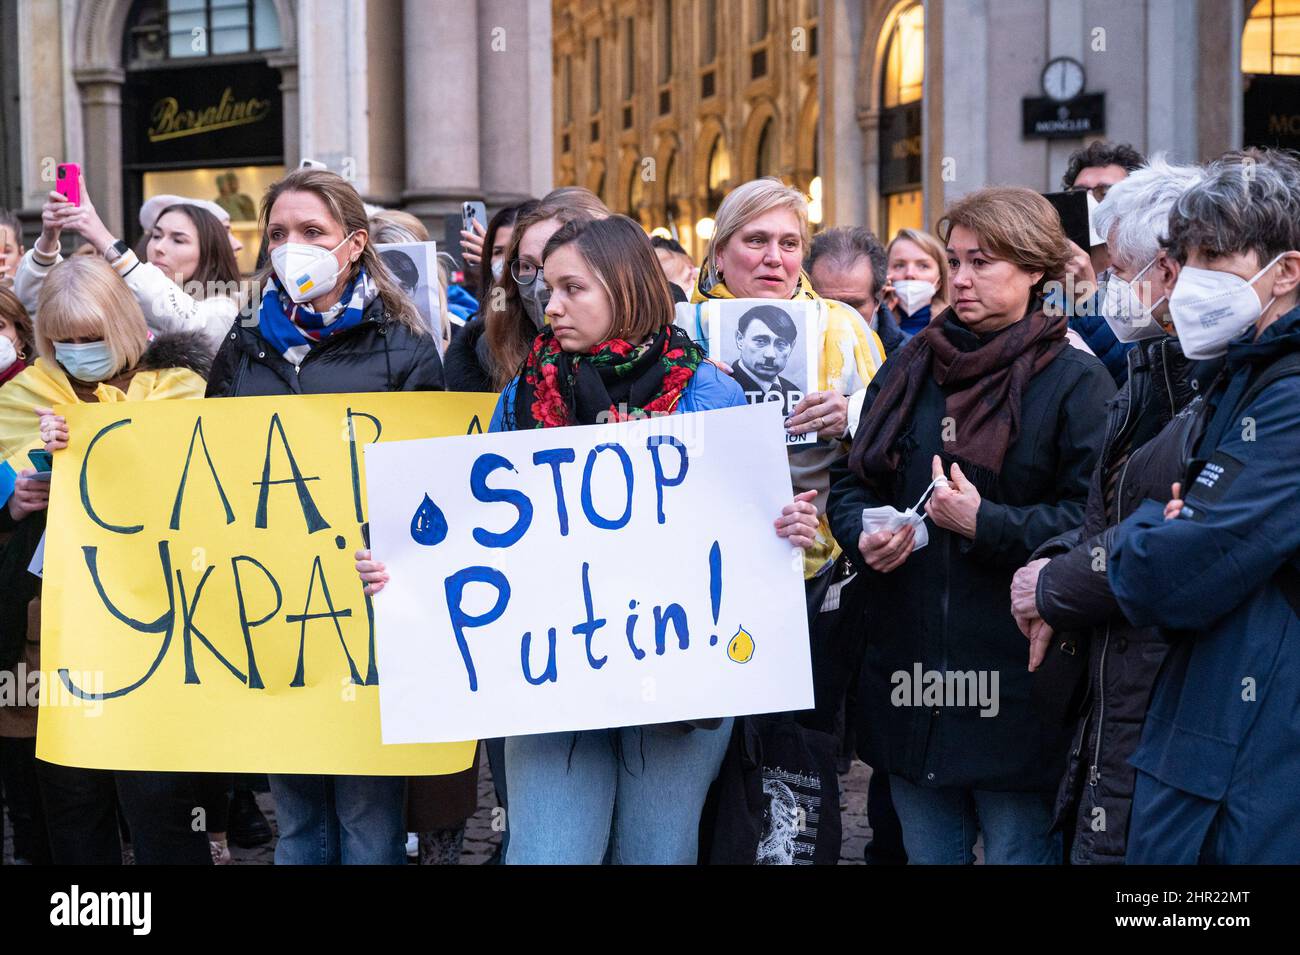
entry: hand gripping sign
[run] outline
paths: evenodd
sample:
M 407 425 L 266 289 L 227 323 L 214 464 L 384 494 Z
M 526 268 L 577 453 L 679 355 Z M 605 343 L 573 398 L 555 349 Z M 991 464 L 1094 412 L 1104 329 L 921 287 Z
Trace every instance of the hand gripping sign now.
M 374 599 L 381 682 L 382 729 L 385 743 L 430 742 L 659 723 L 808 708 L 813 701 L 801 554 L 776 535 L 773 522 L 792 495 L 778 406 L 762 405 L 612 424 L 378 444 L 365 449 L 374 557 L 386 564 L 391 581 Z
M 380 738 L 378 689 L 382 672 L 375 655 L 373 611 L 352 566 L 366 516 L 361 447 L 372 442 L 482 431 L 496 396 L 410 393 L 158 401 L 60 407 L 69 422 L 70 445 L 55 457 L 42 593 L 42 665 L 44 676 L 37 753 L 42 759 L 73 766 L 142 770 L 420 775 L 460 771 L 471 763 L 474 745 L 382 746 Z

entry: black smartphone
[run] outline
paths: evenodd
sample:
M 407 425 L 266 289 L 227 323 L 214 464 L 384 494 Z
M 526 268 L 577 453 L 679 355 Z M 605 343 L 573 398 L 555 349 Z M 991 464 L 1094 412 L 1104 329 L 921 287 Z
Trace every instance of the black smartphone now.
M 1063 230 L 1068 238 L 1086 252 L 1091 247 L 1087 195 L 1086 191 L 1045 193 L 1044 197 L 1050 202 L 1057 211 L 1061 219 Z

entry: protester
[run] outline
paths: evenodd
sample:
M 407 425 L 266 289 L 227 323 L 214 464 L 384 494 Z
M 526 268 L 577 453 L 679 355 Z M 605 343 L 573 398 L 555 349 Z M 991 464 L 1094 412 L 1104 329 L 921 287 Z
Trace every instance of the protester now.
M 948 288 L 948 256 L 941 243 L 933 236 L 920 230 L 900 229 L 886 249 L 886 283 L 882 290 L 882 301 L 900 317 L 899 323 L 906 340 L 926 327 L 934 314 L 941 312 L 947 304 Z
M 265 277 L 257 323 L 238 323 L 229 333 L 216 356 L 207 391 L 209 397 L 442 390 L 442 370 L 436 344 L 413 305 L 383 265 L 367 231 L 368 221 L 359 195 L 344 178 L 324 170 L 308 168 L 293 171 L 270 186 L 262 202 L 260 223 L 273 268 Z M 401 776 L 270 775 L 280 835 L 275 853 L 278 864 L 401 864 L 405 859 L 404 807 L 407 781 Z
M 27 461 L 28 451 L 41 448 L 56 453 L 68 445 L 68 423 L 50 409 L 59 404 L 201 398 L 207 355 L 197 334 L 157 336 L 151 344 L 144 317 L 131 291 L 101 259 L 77 257 L 49 271 L 39 294 L 36 340 L 40 358 L 0 388 L 0 457 L 17 477 L 7 501 L 5 521 L 14 532 L 7 547 L 23 546 L 23 559 L 3 561 L 13 576 L 0 582 L 6 600 L 29 604 L 24 615 L 27 667 L 39 668 L 39 581 L 26 570 L 43 532 L 50 482 L 36 479 Z M 36 768 L 49 836 L 52 861 L 56 864 L 119 864 L 123 861 L 118 829 L 118 806 L 128 822 L 136 861 L 145 864 L 209 864 L 211 855 L 204 833 L 191 827 L 196 795 L 187 774 L 83 769 L 37 761 Z M 16 735 L 15 723 L 27 720 L 29 737 L 34 736 L 36 713 L 14 711 L 3 716 L 4 736 Z M 15 626 L 14 614 L 7 614 L 5 624 Z
M 490 370 L 491 358 L 486 337 L 486 309 L 492 306 L 492 294 L 505 295 L 501 284 L 507 265 L 507 258 L 517 221 L 535 210 L 539 202 L 531 200 L 501 209 L 488 224 L 482 247 L 490 250 L 490 273 L 482 278 L 480 296 L 481 307 L 478 314 L 468 319 L 453 339 L 444 357 L 448 391 L 487 392 L 496 390 Z
M 1012 607 L 1023 632 L 1034 641 L 1029 667 L 1036 670 L 1052 646 L 1047 683 L 1080 744 L 1071 749 L 1057 798 L 1055 825 L 1064 831 L 1070 861 L 1075 864 L 1122 863 L 1125 855 L 1135 771 L 1127 762 L 1137 747 L 1153 685 L 1169 645 L 1158 627 L 1133 627 L 1119 611 L 1104 572 L 1098 573 L 1097 555 L 1111 551 L 1116 526 L 1145 499 L 1161 499 L 1182 475 L 1183 428 L 1163 429 L 1212 380 L 1221 362 L 1189 360 L 1171 335 L 1168 302 L 1178 268 L 1160 249 L 1172 206 L 1182 193 L 1200 182 L 1203 174 L 1195 167 L 1175 167 L 1158 158 L 1113 187 L 1095 212 L 1098 230 L 1107 237 L 1112 262 L 1110 278 L 1103 291 L 1106 318 L 1119 340 L 1139 342 L 1127 355 L 1128 379 L 1109 406 L 1101 455 L 1092 477 L 1082 528 L 1046 543 L 1013 579 Z M 1069 709 L 1086 691 L 1087 708 L 1077 720 Z M 1050 675 L 1053 663 L 1064 671 L 1059 679 Z
M 794 299 L 822 302 L 800 267 L 809 242 L 806 200 L 801 193 L 772 178 L 749 181 L 728 193 L 720 206 L 693 301 L 745 298 Z M 822 341 L 818 390 L 803 397 L 786 421 L 789 434 L 818 433 L 818 444 L 790 452 L 792 475 L 797 491 L 816 490 L 819 515 L 823 514 L 830 462 L 844 453 L 838 444 L 848 431 L 848 396 L 865 388 L 885 358 L 880 341 L 855 311 L 828 300 Z M 832 561 L 838 549 L 822 516 L 815 544 L 805 552 L 805 578 L 812 580 Z
M 655 250 L 656 256 L 670 284 L 670 290 L 675 302 L 687 302 L 698 278 L 699 271 L 683 246 L 677 240 L 660 236 L 652 236 L 652 245 Z
M 12 283 L 19 261 L 25 252 L 22 242 L 22 227 L 16 215 L 8 210 L 0 209 L 0 287 Z
M 232 251 L 236 255 L 243 250 L 243 245 L 233 230 L 229 212 L 218 203 L 207 200 L 170 194 L 157 194 L 149 198 L 142 204 L 138 217 L 143 235 L 137 249 L 138 257 L 149 259 L 148 244 L 152 237 L 155 225 L 162 213 L 173 206 L 180 205 L 194 206 L 205 210 L 215 216 L 225 231 Z
M 1296 559 L 1300 549 L 1300 331 L 1300 165 L 1293 153 L 1248 151 L 1223 157 L 1206 168 L 1204 180 L 1181 195 L 1169 215 L 1167 254 L 1181 266 L 1168 306 L 1184 354 L 1196 360 L 1223 356 L 1223 370 L 1198 405 L 1184 473 L 1167 505 L 1147 499 L 1119 526 L 1107 565 L 1108 580 L 1123 614 L 1135 627 L 1160 627 L 1169 643 L 1168 657 L 1157 677 L 1140 743 L 1129 761 L 1137 769 L 1126 859 L 1130 863 L 1222 864 L 1295 862 L 1300 856 L 1300 832 L 1294 822 L 1299 802 L 1291 781 L 1300 776 L 1300 579 Z
M 110 264 L 133 293 L 153 333 L 199 332 L 213 353 L 238 314 L 239 274 L 227 233 L 215 216 L 197 205 L 181 202 L 156 213 L 147 247 L 149 261 L 142 263 L 124 241 L 117 240 L 101 221 L 81 179 L 81 205 L 72 205 L 58 192 L 51 192 L 43 208 L 41 235 L 20 262 L 14 287 L 39 327 L 41 316 L 35 302 L 50 270 L 63 259 L 59 252 L 59 236 L 64 229 L 78 232 Z
M 539 254 L 551 292 L 545 311 L 551 323 L 536 336 L 520 374 L 505 388 L 493 417 L 492 431 L 594 424 L 608 419 L 629 420 L 647 413 L 687 413 L 744 404 L 740 389 L 704 359 L 702 352 L 674 325 L 670 291 L 644 231 L 625 216 L 574 220 L 554 232 Z M 509 864 L 598 864 L 607 856 L 618 864 L 695 863 L 700 812 L 728 744 L 731 718 L 691 723 L 512 737 L 506 741 L 510 839 L 506 860 Z M 811 544 L 816 525 L 810 494 L 800 494 L 775 521 L 777 533 L 798 548 Z M 357 565 L 368 591 L 378 592 L 388 580 L 384 565 L 362 550 Z
M 939 225 L 947 245 L 953 303 L 891 358 L 869 388 L 849 459 L 836 465 L 829 511 L 836 536 L 867 585 L 870 634 L 860 697 L 868 711 L 866 757 L 877 772 L 887 772 L 910 862 L 970 863 L 979 820 L 986 862 L 1047 864 L 1061 861 L 1060 840 L 1050 833 L 1052 795 L 1059 779 L 1066 738 L 1039 723 L 1030 708 L 1023 640 L 1010 614 L 1009 587 L 1013 573 L 1043 541 L 1080 524 L 1088 481 L 1101 441 L 1104 404 L 1114 389 L 1100 362 L 1065 343 L 1066 320 L 1042 313 L 1042 286 L 1062 274 L 1069 253 L 1058 217 L 1046 199 L 1023 188 L 982 189 L 955 202 Z M 925 523 L 904 522 L 899 530 L 864 531 L 866 507 L 921 508 Z M 971 691 L 932 706 L 929 671 L 950 689 L 958 679 Z M 928 543 L 917 548 L 920 529 L 928 531 Z
M 1070 329 L 1078 334 L 1084 345 L 1102 360 L 1119 386 L 1123 384 L 1127 373 L 1126 356 L 1132 345 L 1118 341 L 1104 319 L 1098 285 L 1111 261 L 1106 244 L 1100 243 L 1085 250 L 1071 241 L 1072 256 L 1066 271 L 1070 282 L 1053 303 L 1061 306 L 1068 317 Z M 1090 195 L 1090 217 L 1095 228 L 1095 206 L 1103 200 L 1109 188 L 1146 164 L 1145 158 L 1128 144 L 1116 144 L 1105 141 L 1096 141 L 1072 153 L 1061 184 L 1066 191 L 1087 191 Z
M 809 728 L 834 733 L 842 721 L 841 704 L 851 674 L 842 664 L 846 650 L 839 645 L 840 599 L 849 574 L 824 516 L 831 464 L 846 453 L 842 441 L 849 433 L 850 396 L 861 393 L 886 358 L 880 340 L 856 311 L 833 300 L 825 300 L 818 326 L 821 332 L 819 377 L 808 384 L 816 386 L 791 409 L 785 425 L 789 434 L 817 433 L 817 444 L 791 449 L 789 459 L 795 492 L 813 492 L 818 514 L 817 539 L 804 552 L 805 591 L 810 630 L 816 709 L 800 716 L 800 722 Z M 731 191 L 721 203 L 694 298 L 695 302 L 741 298 L 812 301 L 823 307 L 823 301 L 800 268 L 810 245 L 806 200 L 802 193 L 770 177 L 748 182 Z
M 825 299 L 838 301 L 858 311 L 873 331 L 877 333 L 887 356 L 892 355 L 906 339 L 892 310 L 880 302 L 878 293 L 886 286 L 886 253 L 874 235 L 864 227 L 840 227 L 822 231 L 813 238 L 804 266 L 815 292 Z
M 501 390 L 516 376 L 545 320 L 548 286 L 541 271 L 541 254 L 549 238 L 563 225 L 580 218 L 602 218 L 611 214 L 603 202 L 591 192 L 577 187 L 563 187 L 550 192 L 531 212 L 518 216 L 506 255 L 507 265 L 497 284 L 500 294 L 493 292 L 484 312 L 488 360 L 483 370 L 491 375 L 493 390 Z

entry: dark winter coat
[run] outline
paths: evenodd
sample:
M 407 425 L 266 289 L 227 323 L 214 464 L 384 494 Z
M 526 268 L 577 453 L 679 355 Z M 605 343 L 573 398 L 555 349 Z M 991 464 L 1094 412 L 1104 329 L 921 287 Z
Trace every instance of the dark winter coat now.
M 864 757 L 876 770 L 896 774 L 924 786 L 1010 791 L 1054 792 L 1059 782 L 1068 737 L 1061 727 L 1042 726 L 1030 708 L 1026 642 L 1010 612 L 1010 584 L 1014 572 L 1043 541 L 1081 524 L 1090 476 L 1101 445 L 1106 402 L 1115 390 L 1111 379 L 1097 358 L 1068 346 L 1024 387 L 1019 432 L 992 487 L 983 488 L 974 541 L 927 522 L 930 542 L 889 575 L 868 569 L 858 547 L 863 508 L 890 504 L 901 510 L 913 505 L 932 480 L 932 457 L 939 453 L 947 471 L 952 458 L 942 450 L 946 400 L 938 384 L 928 375 L 912 416 L 898 440 L 902 458 L 890 493 L 877 496 L 842 464 L 833 469 L 828 515 L 834 535 L 868 588 L 866 622 L 868 632 L 859 699 L 865 710 L 867 740 Z M 898 673 L 911 678 L 917 665 L 924 671 L 973 671 L 998 680 L 995 715 L 982 717 L 979 705 L 943 706 L 893 705 Z M 902 367 L 887 361 L 866 391 L 864 417 L 890 374 Z M 969 348 L 979 343 L 973 333 L 957 328 Z
M 1128 351 L 1126 383 L 1109 405 L 1103 450 L 1092 480 L 1082 528 L 1044 544 L 1034 557 L 1052 557 L 1039 574 L 1037 596 L 1038 613 L 1057 633 L 1074 637 L 1075 652 L 1085 657 L 1087 686 L 1056 804 L 1056 825 L 1072 832 L 1071 859 L 1080 863 L 1123 863 L 1135 773 L 1127 761 L 1137 747 L 1155 679 L 1166 654 L 1167 642 L 1157 627 L 1132 627 L 1120 612 L 1107 580 L 1105 559 L 1119 522 L 1147 499 L 1167 499 L 1171 483 L 1182 478 L 1182 460 L 1194 409 L 1187 407 L 1211 381 L 1220 362 L 1195 362 L 1184 357 L 1176 339 L 1165 337 Z M 1179 426 L 1165 428 L 1181 412 Z
M 888 307 L 882 304 L 877 307 L 875 315 L 876 321 L 875 329 L 881 341 L 887 357 L 892 356 L 911 336 L 902 330 L 896 317 Z
M 443 359 L 447 390 L 459 392 L 491 392 L 496 391 L 492 383 L 491 358 L 487 345 L 485 322 L 481 314 L 467 321 L 465 325 L 454 332 Z
M 1135 626 L 1159 626 L 1172 644 L 1156 682 L 1141 739 L 1130 761 L 1138 771 L 1126 859 L 1128 863 L 1294 863 L 1300 859 L 1300 794 L 1294 782 L 1300 778 L 1300 623 L 1296 582 L 1300 570 L 1300 368 L 1300 311 L 1298 307 L 1277 320 L 1254 340 L 1254 329 L 1228 346 L 1223 371 L 1205 395 L 1206 424 L 1183 477 L 1184 506 L 1178 519 L 1165 521 L 1163 497 L 1146 501 L 1120 525 L 1108 564 L 1108 577 L 1122 612 Z M 1274 362 L 1286 362 L 1293 374 L 1272 381 L 1250 397 Z
M 206 393 L 207 397 L 231 397 L 297 394 L 329 394 L 443 390 L 443 369 L 434 339 L 388 318 L 381 299 L 377 297 L 366 307 L 359 325 L 340 331 L 314 346 L 297 368 L 265 342 L 255 326 L 237 322 L 226 336 L 214 360 Z

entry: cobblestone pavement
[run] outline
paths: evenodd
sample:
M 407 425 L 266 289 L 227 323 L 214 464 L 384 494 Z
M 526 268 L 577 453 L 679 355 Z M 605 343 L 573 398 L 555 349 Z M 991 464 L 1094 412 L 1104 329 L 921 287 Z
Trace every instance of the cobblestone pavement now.
M 863 864 L 863 850 L 871 834 L 866 815 L 867 784 L 871 773 L 870 768 L 858 761 L 854 761 L 848 774 L 841 776 L 841 800 L 843 835 L 840 864 Z M 479 783 L 479 809 L 468 822 L 460 865 L 483 864 L 489 860 L 500 841 L 500 832 L 493 830 L 493 809 L 497 806 L 487 759 L 482 759 Z M 264 865 L 273 863 L 273 843 L 253 849 L 231 848 L 234 864 Z M 259 793 L 256 798 L 274 828 L 275 824 L 273 803 L 268 793 Z M 6 818 L 4 838 L 4 865 L 12 864 L 11 832 Z

